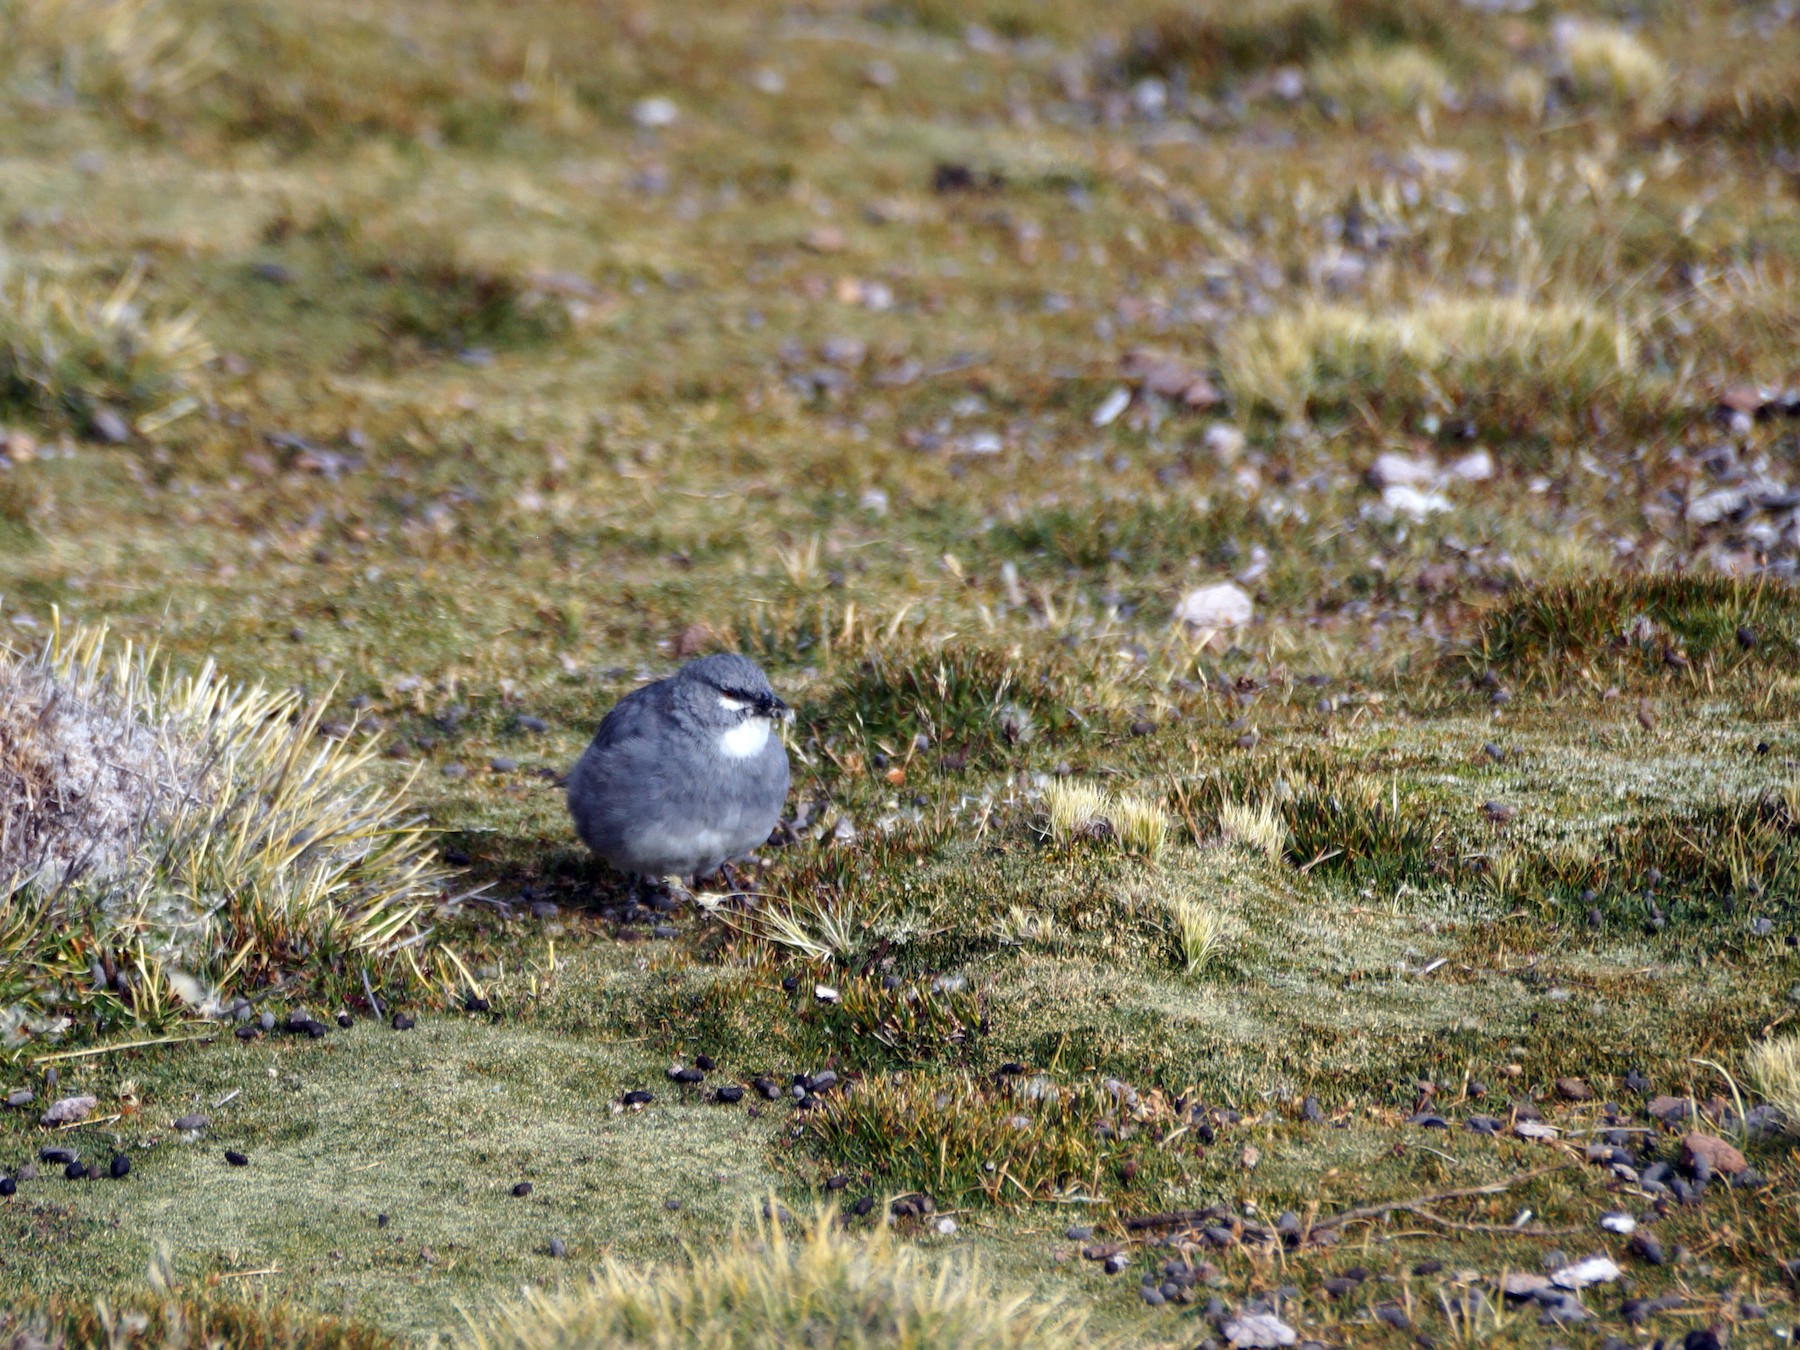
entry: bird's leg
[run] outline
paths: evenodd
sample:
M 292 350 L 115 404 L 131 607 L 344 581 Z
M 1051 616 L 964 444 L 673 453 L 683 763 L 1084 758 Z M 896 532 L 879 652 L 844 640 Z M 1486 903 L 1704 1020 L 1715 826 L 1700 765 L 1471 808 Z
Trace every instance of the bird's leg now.
M 734 897 L 743 895 L 744 891 L 743 885 L 729 862 L 722 862 L 719 869 L 720 874 L 724 879 L 729 889 L 730 894 Z

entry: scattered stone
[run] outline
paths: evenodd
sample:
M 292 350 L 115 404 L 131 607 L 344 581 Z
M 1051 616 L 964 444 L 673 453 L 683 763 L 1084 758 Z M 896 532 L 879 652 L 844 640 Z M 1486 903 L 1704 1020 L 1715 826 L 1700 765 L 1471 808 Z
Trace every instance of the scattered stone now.
M 1558 1132 L 1555 1128 L 1534 1120 L 1518 1120 L 1514 1126 L 1514 1133 L 1524 1139 L 1540 1141 L 1549 1141 L 1558 1138 Z
M 1464 482 L 1484 482 L 1494 477 L 1496 470 L 1495 462 L 1490 452 L 1484 448 L 1479 448 L 1452 462 L 1446 472 L 1449 477 Z
M 1552 1287 L 1551 1280 L 1547 1277 L 1526 1272 L 1509 1272 L 1500 1279 L 1499 1286 L 1500 1292 L 1507 1297 L 1518 1300 L 1533 1299 L 1542 1291 Z
M 1618 1211 L 1605 1213 L 1600 1220 L 1600 1226 L 1607 1231 L 1623 1235 L 1633 1233 L 1637 1226 L 1636 1220 L 1630 1214 Z
M 1107 1243 L 1089 1245 L 1082 1248 L 1081 1254 L 1084 1259 L 1092 1261 L 1104 1261 L 1120 1253 L 1121 1249 L 1117 1244 Z
M 98 1105 L 97 1098 L 91 1095 L 81 1095 L 63 1098 L 52 1104 L 40 1117 L 40 1124 L 47 1127 L 79 1122 L 91 1115 Z
M 1691 1132 L 1683 1138 L 1680 1158 L 1683 1166 L 1698 1175 L 1703 1164 L 1707 1171 L 1732 1176 L 1744 1170 L 1749 1164 L 1739 1150 L 1722 1139 L 1697 1132 Z
M 1158 1286 L 1144 1285 L 1139 1287 L 1139 1295 L 1143 1302 L 1151 1306 L 1163 1306 L 1168 1301 Z
M 553 1258 L 563 1258 L 566 1254 L 566 1245 L 563 1239 L 555 1238 L 549 1242 L 549 1255 Z
M 1646 1112 L 1653 1118 L 1666 1122 L 1686 1118 L 1689 1113 L 1689 1105 L 1685 1099 L 1666 1095 L 1653 1096 L 1646 1105 Z
M 1399 485 L 1417 487 L 1428 485 L 1438 477 L 1439 469 L 1435 460 L 1427 456 L 1410 456 L 1390 451 L 1378 455 L 1368 471 L 1368 480 L 1377 490 Z
M 667 1070 L 667 1076 L 674 1082 L 691 1085 L 704 1081 L 705 1073 L 697 1067 L 689 1067 L 675 1066 Z
M 113 1179 L 122 1179 L 128 1175 L 131 1169 L 130 1159 L 125 1154 L 118 1154 L 113 1157 L 110 1164 L 110 1174 Z
M 1634 1234 L 1628 1244 L 1628 1250 L 1634 1255 L 1652 1265 L 1659 1266 L 1666 1264 L 1667 1258 L 1663 1246 L 1652 1233 L 1641 1231 Z
M 643 1090 L 633 1090 L 625 1093 L 621 1099 L 621 1104 L 626 1107 L 637 1107 L 647 1105 L 654 1101 L 653 1095 Z
M 1222 1331 L 1229 1345 L 1246 1350 L 1277 1350 L 1281 1347 L 1294 1346 L 1298 1340 L 1297 1331 L 1272 1313 L 1244 1313 L 1224 1325 Z
M 78 1155 L 76 1150 L 67 1147 L 53 1146 L 45 1146 L 40 1148 L 38 1157 L 39 1161 L 53 1165 L 64 1165 L 75 1160 Z
M 396 1031 L 407 1031 L 413 1029 L 416 1025 L 416 1019 L 405 1013 L 395 1013 L 391 1020 L 392 1028 Z
M 532 1183 L 526 1181 L 522 1181 L 511 1187 L 511 1193 L 514 1197 L 521 1198 L 528 1196 L 532 1193 L 533 1187 Z
M 1562 1268 L 1553 1275 L 1552 1281 L 1558 1288 L 1577 1290 L 1599 1283 L 1607 1283 L 1618 1279 L 1622 1272 L 1619 1266 L 1607 1256 L 1597 1254 Z
M 102 405 L 94 410 L 90 418 L 90 428 L 97 438 L 107 443 L 117 445 L 126 443 L 130 439 L 131 429 L 124 417 L 115 409 Z
M 249 1158 L 243 1153 L 233 1150 L 226 1150 L 224 1155 L 226 1163 L 233 1167 L 244 1167 L 249 1165 Z
M 203 1114 L 194 1113 L 177 1118 L 172 1122 L 173 1129 L 183 1132 L 192 1132 L 201 1131 L 209 1128 L 211 1124 L 210 1118 Z
M 35 1100 L 35 1093 L 29 1089 L 19 1089 L 11 1092 L 6 1097 L 5 1104 L 8 1108 L 19 1109 L 29 1105 Z
M 80 1161 L 74 1161 L 67 1164 L 64 1175 L 68 1180 L 82 1180 L 88 1178 L 88 1167 Z
M 0 1176 L 0 1197 L 9 1196 L 15 1194 L 17 1188 L 15 1179 L 10 1176 Z
M 633 121 L 640 127 L 647 129 L 657 129 L 671 126 L 680 118 L 679 106 L 671 99 L 665 96 L 655 96 L 642 99 L 633 105 L 632 114 Z
M 1174 618 L 1196 631 L 1219 632 L 1242 626 L 1251 622 L 1254 610 L 1253 602 L 1249 594 L 1235 584 L 1221 583 L 1195 589 L 1187 593 L 1176 608 Z
M 1066 1230 L 1065 1236 L 1068 1240 L 1078 1242 L 1087 1242 L 1093 1237 L 1093 1230 L 1090 1226 L 1082 1225 L 1073 1225 Z
M 1584 1080 L 1574 1077 L 1557 1078 L 1555 1085 L 1558 1096 L 1567 1101 L 1582 1102 L 1594 1100 L 1594 1093 Z
M 745 1090 L 740 1084 L 728 1084 L 718 1088 L 714 1095 L 717 1102 L 728 1104 L 733 1104 L 742 1100 Z
M 859 1217 L 868 1215 L 872 1210 L 875 1198 L 871 1195 L 864 1195 L 857 1200 L 852 1207 L 853 1213 Z

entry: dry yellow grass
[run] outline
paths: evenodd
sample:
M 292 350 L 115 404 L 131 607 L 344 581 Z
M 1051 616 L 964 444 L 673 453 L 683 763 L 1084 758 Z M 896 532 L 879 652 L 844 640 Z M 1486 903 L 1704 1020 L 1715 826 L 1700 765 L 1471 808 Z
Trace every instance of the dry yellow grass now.
M 1440 62 L 1424 49 L 1409 45 L 1382 48 L 1361 41 L 1339 56 L 1318 64 L 1311 73 L 1314 86 L 1321 95 L 1339 102 L 1352 113 L 1407 112 L 1423 104 L 1442 104 L 1453 95 L 1452 83 Z
M 1045 802 L 1051 838 L 1058 843 L 1065 844 L 1090 835 L 1107 819 L 1109 797 L 1105 791 L 1092 784 L 1070 780 L 1059 780 L 1046 789 Z
M 1746 1066 L 1751 1080 L 1760 1096 L 1783 1113 L 1791 1129 L 1800 1129 L 1800 1036 L 1790 1034 L 1756 1043 L 1746 1052 Z
M 1294 415 L 1304 410 L 1308 400 L 1331 381 L 1373 382 L 1488 373 L 1532 385 L 1574 390 L 1593 389 L 1633 368 L 1636 347 L 1627 323 L 1580 299 L 1532 300 L 1515 296 L 1431 296 L 1406 306 L 1366 308 L 1316 302 L 1247 323 L 1236 332 L 1223 355 L 1224 375 L 1234 395 L 1244 406 L 1267 405 Z
M 1673 83 L 1668 64 L 1639 37 L 1620 26 L 1572 18 L 1559 22 L 1556 32 L 1557 46 L 1571 87 L 1579 97 L 1646 112 L 1655 112 L 1667 102 Z
M 561 1292 L 527 1291 L 512 1307 L 473 1324 L 462 1343 L 466 1350 L 597 1350 L 601 1347 L 707 1347 L 711 1350 L 789 1345 L 846 1350 L 957 1350 L 1097 1343 L 1088 1335 L 1086 1314 L 1028 1293 L 994 1290 L 974 1258 L 927 1256 L 899 1242 L 884 1228 L 862 1238 L 845 1233 L 830 1214 L 821 1213 L 802 1233 L 790 1237 L 777 1222 L 765 1224 L 754 1236 L 739 1235 L 687 1263 L 637 1268 L 610 1261 L 580 1287 Z
M 1221 833 L 1227 841 L 1264 855 L 1271 861 L 1280 861 L 1286 846 L 1288 831 L 1273 802 L 1265 801 L 1255 805 L 1226 801 L 1220 805 L 1217 817 Z

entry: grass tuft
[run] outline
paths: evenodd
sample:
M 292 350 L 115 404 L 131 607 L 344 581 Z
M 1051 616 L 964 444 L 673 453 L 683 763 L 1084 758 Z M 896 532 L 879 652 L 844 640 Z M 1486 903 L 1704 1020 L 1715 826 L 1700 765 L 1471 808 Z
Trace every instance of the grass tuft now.
M 162 0 L 11 0 L 0 7 L 0 31 L 6 38 L 0 57 L 0 71 L 35 95 L 84 97 L 139 121 L 149 115 L 149 109 L 187 95 L 214 77 L 221 65 L 216 34 Z
M 1159 802 L 1130 794 L 1119 794 L 1111 798 L 1107 814 L 1119 843 L 1126 851 L 1149 856 L 1159 853 L 1166 844 L 1172 823 L 1169 813 Z
M 1172 934 L 1176 943 L 1183 972 L 1190 975 L 1201 973 L 1222 953 L 1226 939 L 1225 923 L 1218 911 L 1193 896 L 1177 895 L 1167 900 Z
M 1280 861 L 1286 848 L 1288 836 L 1287 828 L 1277 807 L 1272 801 L 1264 801 L 1255 806 L 1228 800 L 1218 807 L 1217 820 L 1221 834 L 1228 842 L 1265 855 L 1272 861 Z
M 1165 847 L 1173 820 L 1161 803 L 1132 794 L 1112 794 L 1093 784 L 1061 779 L 1046 788 L 1045 805 L 1049 839 L 1063 846 L 1084 839 L 1113 839 L 1125 851 L 1153 857 Z
M 1298 415 L 1316 401 L 1329 400 L 1359 386 L 1376 385 L 1402 403 L 1416 399 L 1420 380 L 1430 378 L 1454 394 L 1492 379 L 1541 390 L 1556 401 L 1591 392 L 1633 369 L 1636 348 L 1630 327 L 1590 303 L 1572 298 L 1541 302 L 1515 296 L 1439 296 L 1402 308 L 1367 309 L 1317 302 L 1247 323 L 1225 350 L 1224 376 L 1238 404 Z
M 237 1350 L 391 1350 L 401 1343 L 381 1331 L 348 1320 L 314 1314 L 287 1302 L 261 1303 L 224 1299 L 209 1295 L 153 1294 L 87 1304 L 56 1302 L 40 1308 L 0 1311 L 0 1342 L 13 1347 L 40 1347 L 44 1350 L 112 1350 L 124 1346 L 154 1347 L 158 1350 L 210 1350 L 227 1345 Z
M 1800 1130 L 1800 1035 L 1789 1034 L 1754 1043 L 1746 1053 L 1746 1065 L 1751 1081 L 1763 1099 L 1781 1111 L 1791 1129 Z
M 1556 43 L 1570 87 L 1578 98 L 1653 113 L 1667 102 L 1673 82 L 1668 64 L 1639 37 L 1620 26 L 1568 17 L 1557 24 Z
M 1324 97 L 1337 101 L 1354 116 L 1409 112 L 1423 104 L 1443 104 L 1454 95 L 1450 79 L 1441 63 L 1425 49 L 1410 45 L 1382 48 L 1360 41 L 1345 52 L 1319 64 L 1311 73 L 1315 89 Z
M 14 1046 L 38 1035 L 132 1023 L 165 1024 L 187 1013 L 217 1014 L 234 991 L 275 985 L 358 988 L 365 965 L 425 984 L 419 920 L 436 895 L 437 867 L 422 824 L 406 812 L 403 793 L 372 788 L 365 775 L 375 749 L 317 735 L 323 706 L 304 704 L 298 694 L 230 684 L 209 665 L 183 678 L 128 644 L 109 648 L 103 629 L 56 631 L 35 658 L 0 654 L 0 987 L 0 1023 Z
M 1030 1293 L 994 1290 L 975 1259 L 927 1256 L 899 1242 L 886 1228 L 862 1237 L 845 1233 L 830 1215 L 822 1213 L 803 1231 L 791 1237 L 777 1221 L 684 1263 L 636 1268 L 610 1260 L 583 1286 L 559 1292 L 529 1290 L 511 1307 L 475 1323 L 461 1343 L 469 1350 L 568 1350 L 596 1346 L 749 1348 L 777 1344 L 833 1347 L 899 1346 L 927 1350 L 1090 1343 L 1084 1314 Z
M 1486 621 L 1471 660 L 1509 674 L 1555 677 L 1584 663 L 1600 663 L 1616 671 L 1675 678 L 1689 665 L 1756 669 L 1785 665 L 1800 649 L 1800 595 L 1788 584 L 1693 574 L 1598 578 L 1516 590 Z
M 0 283 L 0 416 L 26 413 L 85 433 L 94 428 L 96 418 L 110 413 L 135 419 L 136 430 L 149 436 L 199 407 L 199 371 L 212 354 L 192 314 L 151 319 L 137 299 L 144 273 L 136 267 L 105 294 L 86 294 L 63 282 L 32 274 Z
M 1093 838 L 1108 831 L 1110 825 L 1108 818 L 1109 796 L 1104 790 L 1093 784 L 1071 780 L 1059 780 L 1048 787 L 1045 798 L 1050 837 L 1054 842 L 1065 845 L 1081 839 Z

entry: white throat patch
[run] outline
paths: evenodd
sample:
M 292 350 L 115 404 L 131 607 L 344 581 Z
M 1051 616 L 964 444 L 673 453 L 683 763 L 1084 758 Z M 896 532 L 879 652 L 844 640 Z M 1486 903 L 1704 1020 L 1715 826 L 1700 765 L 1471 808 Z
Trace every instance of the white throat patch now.
M 770 733 L 770 721 L 762 717 L 753 717 L 745 720 L 719 737 L 718 744 L 721 753 L 729 758 L 749 758 L 761 752 L 766 744 Z

